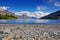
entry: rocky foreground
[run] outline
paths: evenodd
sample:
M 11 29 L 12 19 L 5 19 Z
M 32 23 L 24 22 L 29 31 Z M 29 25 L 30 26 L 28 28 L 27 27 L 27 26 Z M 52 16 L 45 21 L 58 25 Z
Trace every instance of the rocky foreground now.
M 60 40 L 60 25 L 41 25 L 35 24 L 37 25 L 27 24 L 0 24 L 0 40 Z

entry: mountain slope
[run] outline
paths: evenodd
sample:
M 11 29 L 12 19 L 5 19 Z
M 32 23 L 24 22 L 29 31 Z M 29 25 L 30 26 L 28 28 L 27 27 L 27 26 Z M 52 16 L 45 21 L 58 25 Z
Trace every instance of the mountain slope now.
M 31 17 L 24 14 L 22 15 L 21 16 L 20 14 L 19 19 L 38 19 L 35 17 Z
M 0 19 L 16 19 L 17 18 L 15 14 L 6 10 L 2 11 L 0 11 Z
M 57 11 L 48 15 L 41 18 L 39 19 L 60 19 L 60 10 L 58 11 Z

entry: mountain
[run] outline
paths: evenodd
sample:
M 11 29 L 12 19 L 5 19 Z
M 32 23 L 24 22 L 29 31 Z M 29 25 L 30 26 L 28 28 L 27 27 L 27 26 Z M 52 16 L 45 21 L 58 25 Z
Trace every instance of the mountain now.
M 35 17 L 31 17 L 25 14 L 23 14 L 19 16 L 19 19 L 38 19 Z
M 16 19 L 17 17 L 15 14 L 6 10 L 2 10 L 4 11 L 0 11 L 0 19 Z
M 60 19 L 60 10 L 57 11 L 52 13 L 46 16 L 39 18 L 42 19 Z

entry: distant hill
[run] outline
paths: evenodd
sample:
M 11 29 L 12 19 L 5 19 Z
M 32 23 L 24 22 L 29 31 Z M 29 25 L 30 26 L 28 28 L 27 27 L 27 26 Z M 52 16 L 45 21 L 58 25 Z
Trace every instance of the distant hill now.
M 35 17 L 31 17 L 24 14 L 23 14 L 19 16 L 19 19 L 38 19 Z
M 57 11 L 48 15 L 41 18 L 39 19 L 60 19 L 60 10 Z
M 6 10 L 2 10 L 4 11 L 0 11 L 0 19 L 16 19 L 17 17 L 15 14 Z

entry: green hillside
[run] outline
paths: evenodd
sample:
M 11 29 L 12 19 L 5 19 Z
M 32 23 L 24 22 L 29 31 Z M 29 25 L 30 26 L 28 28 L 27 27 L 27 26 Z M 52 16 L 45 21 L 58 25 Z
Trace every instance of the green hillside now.
M 4 15 L 1 15 L 0 13 L 0 19 L 16 19 L 18 18 L 12 15 L 6 15 L 8 14 Z

